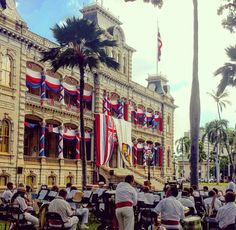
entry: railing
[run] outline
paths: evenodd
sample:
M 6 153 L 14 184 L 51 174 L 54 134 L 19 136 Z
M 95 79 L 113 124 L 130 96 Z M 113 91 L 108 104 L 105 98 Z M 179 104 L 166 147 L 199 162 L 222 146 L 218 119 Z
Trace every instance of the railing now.
M 139 125 L 136 125 L 132 123 L 132 129 L 138 131 L 138 132 L 142 132 L 154 135 L 162 136 L 162 135 L 161 131 L 157 131 L 156 129 L 148 128 L 142 127 L 144 126 L 139 127 Z
M 27 161 L 30 162 L 28 161 L 33 162 L 40 162 L 40 160 L 41 162 L 40 157 L 30 156 L 25 155 L 23 156 L 24 160 L 25 161 Z
M 41 104 L 41 98 L 40 96 L 28 93 L 26 93 L 26 102 L 30 104 L 34 104 L 35 105 L 40 106 L 48 108 L 56 108 L 61 110 L 65 112 L 79 113 L 78 112 L 78 108 L 75 106 L 71 106 L 70 110 L 69 108 L 68 110 L 68 105 L 64 105 L 57 101 L 54 101 L 52 105 L 50 105 L 50 99 L 45 99 L 43 106 Z M 84 109 L 84 114 L 86 117 L 90 117 L 92 116 L 92 112 L 93 111 Z

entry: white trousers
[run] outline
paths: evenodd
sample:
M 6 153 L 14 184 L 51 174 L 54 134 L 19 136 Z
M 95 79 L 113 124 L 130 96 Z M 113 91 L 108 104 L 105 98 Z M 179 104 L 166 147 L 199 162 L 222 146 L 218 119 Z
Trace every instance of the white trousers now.
M 116 211 L 116 215 L 119 225 L 119 230 L 134 230 L 134 216 L 133 207 L 123 207 L 121 208 L 117 208 Z
M 65 223 L 65 227 L 70 227 L 70 230 L 76 230 L 77 229 L 77 225 L 79 221 L 78 217 L 74 216 L 73 216 Z
M 39 222 L 38 218 L 37 218 L 29 213 L 27 212 L 25 212 L 24 215 L 25 219 L 34 225 L 34 227 L 38 228 L 37 227 L 39 226 Z
M 85 224 L 88 223 L 89 209 L 87 208 L 77 208 L 75 212 L 75 215 L 80 216 L 82 217 L 82 221 L 81 224 Z

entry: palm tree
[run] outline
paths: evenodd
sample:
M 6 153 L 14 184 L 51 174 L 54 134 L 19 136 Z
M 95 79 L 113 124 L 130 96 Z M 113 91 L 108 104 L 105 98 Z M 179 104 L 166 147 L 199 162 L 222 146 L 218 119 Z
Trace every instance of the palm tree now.
M 3 9 L 6 9 L 7 6 L 6 1 L 7 0 L 0 0 L 0 4 Z
M 209 182 L 209 174 L 210 170 L 209 166 L 210 158 L 210 133 L 209 131 L 210 127 L 208 122 L 205 126 L 205 132 L 202 137 L 202 141 L 204 144 L 206 137 L 207 139 L 207 143 L 208 145 L 207 150 L 208 148 L 207 153 L 207 182 Z
M 226 87 L 229 86 L 235 86 L 236 84 L 236 46 L 231 46 L 226 49 L 226 53 L 229 58 L 232 61 L 230 62 L 225 63 L 225 65 L 217 69 L 214 74 L 216 75 L 214 76 L 221 75 L 222 78 L 218 86 L 217 94 L 219 94 L 223 93 Z
M 185 155 L 189 152 L 190 146 L 190 141 L 189 137 L 185 136 L 183 137 L 182 137 L 177 140 L 176 139 L 175 145 L 177 145 L 176 151 L 178 152 L 176 153 L 181 153 L 182 155 L 182 177 L 184 177 L 184 155 Z
M 216 175 L 217 183 L 219 183 L 219 160 L 220 146 L 224 146 L 227 141 L 227 132 L 226 132 L 228 124 L 228 121 L 223 119 L 224 120 L 214 120 L 208 123 L 207 126 L 205 135 L 207 135 L 209 143 L 210 142 L 213 146 L 214 144 L 214 152 L 216 152 L 216 162 L 215 160 L 216 168 Z
M 228 92 L 226 92 L 218 93 L 213 90 L 212 89 L 212 93 L 208 93 L 210 92 L 207 93 L 213 98 L 217 105 L 217 110 L 219 118 L 220 121 L 221 119 L 221 113 L 223 110 L 223 108 L 226 108 L 226 104 L 231 105 L 231 102 L 225 99 L 224 98 L 229 96 Z
M 193 55 L 193 64 L 192 85 L 191 91 L 190 106 L 190 125 L 191 147 L 191 156 L 190 161 L 191 169 L 191 173 L 190 177 L 191 185 L 195 185 L 198 186 L 198 169 L 199 147 L 199 138 L 200 116 L 200 95 L 199 88 L 198 67 L 198 2 L 197 0 L 193 0 Z
M 47 51 L 43 52 L 42 62 L 50 61 L 51 65 L 55 71 L 62 67 L 78 68 L 80 73 L 80 121 L 81 143 L 82 176 L 82 185 L 84 190 L 87 183 L 86 158 L 85 152 L 84 129 L 83 97 L 84 91 L 84 79 L 85 69 L 88 68 L 91 70 L 95 68 L 98 68 L 100 63 L 106 65 L 111 68 L 115 69 L 119 69 L 119 64 L 112 58 L 107 55 L 104 49 L 109 46 L 112 47 L 116 45 L 116 42 L 113 40 L 107 40 L 105 35 L 105 31 L 97 27 L 94 23 L 84 19 L 81 19 L 74 17 L 66 19 L 67 20 L 63 25 L 56 24 L 52 29 L 54 37 L 59 44 L 59 46 L 52 48 Z

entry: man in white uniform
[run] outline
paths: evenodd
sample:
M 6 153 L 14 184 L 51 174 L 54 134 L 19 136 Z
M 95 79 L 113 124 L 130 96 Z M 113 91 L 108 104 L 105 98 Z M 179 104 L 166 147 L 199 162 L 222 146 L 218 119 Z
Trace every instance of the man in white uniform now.
M 235 223 L 236 216 L 236 212 L 235 195 L 233 192 L 232 192 L 227 192 L 225 196 L 225 199 L 226 205 L 225 205 L 220 208 L 219 209 L 217 213 L 216 218 L 219 223 L 219 227 L 222 229 L 225 229 L 227 226 L 236 224 Z M 233 226 L 232 227 L 232 229 L 236 229 Z
M 229 182 L 227 187 L 226 190 L 228 190 L 228 189 L 235 193 L 236 191 L 236 186 L 232 179 L 232 177 L 230 177 L 228 178 L 228 182 Z
M 183 205 L 175 198 L 178 196 L 178 189 L 175 187 L 170 187 L 167 192 L 166 195 L 168 197 L 162 200 L 161 200 L 155 208 L 154 210 L 158 215 L 161 214 L 161 222 L 162 226 L 166 228 L 168 230 L 174 230 L 174 229 L 178 230 L 182 229 L 181 225 L 180 224 L 180 220 L 184 219 L 184 209 Z
M 185 207 L 192 208 L 195 215 L 196 213 L 197 215 L 197 212 L 195 208 L 195 204 L 193 202 L 189 197 L 190 193 L 189 195 L 188 191 L 182 191 L 181 198 L 178 199 L 181 204 Z
M 79 221 L 78 217 L 72 215 L 76 214 L 72 211 L 72 210 L 69 204 L 66 200 L 67 195 L 67 191 L 63 189 L 61 190 L 60 190 L 58 195 L 49 205 L 48 211 L 50 212 L 54 212 L 58 213 L 61 217 L 64 223 L 65 223 L 65 227 L 71 227 L 70 230 L 75 230 L 77 229 L 77 225 Z
M 133 208 L 137 203 L 137 193 L 133 186 L 132 186 L 134 182 L 134 178 L 133 175 L 129 175 L 125 177 L 125 182 L 121 182 L 117 185 L 116 192 L 116 196 L 115 200 L 116 206 L 116 215 L 119 225 L 119 230 L 134 230 L 134 215 Z
M 1 196 L 2 205 L 5 207 L 9 204 L 13 195 L 13 183 L 9 182 L 7 184 L 7 188 L 3 193 Z

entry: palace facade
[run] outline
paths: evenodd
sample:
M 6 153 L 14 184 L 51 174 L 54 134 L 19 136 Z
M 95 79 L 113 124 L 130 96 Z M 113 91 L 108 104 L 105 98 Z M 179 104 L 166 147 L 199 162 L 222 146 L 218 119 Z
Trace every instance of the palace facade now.
M 14 0 L 8 0 L 8 8 L 0 13 L 0 186 L 5 186 L 8 181 L 16 183 L 20 182 L 36 187 L 41 184 L 64 186 L 68 182 L 81 186 L 81 164 L 80 157 L 79 112 L 78 108 L 79 90 L 78 84 L 80 76 L 78 69 L 59 69 L 56 73 L 52 72 L 49 63 L 40 62 L 41 57 L 40 52 L 56 45 L 52 42 L 30 31 L 16 9 Z M 106 113 L 109 107 L 109 115 L 119 119 L 123 119 L 132 123 L 133 161 L 136 170 L 142 171 L 146 165 L 145 154 L 145 149 L 151 145 L 153 150 L 152 167 L 160 177 L 172 175 L 172 163 L 174 123 L 174 101 L 169 91 L 166 78 L 158 75 L 148 76 L 148 86 L 144 87 L 132 81 L 132 56 L 135 50 L 126 44 L 124 32 L 121 27 L 121 22 L 109 12 L 96 3 L 84 7 L 81 11 L 83 17 L 96 22 L 101 28 L 105 29 L 107 38 L 118 40 L 118 47 L 105 51 L 120 63 L 120 69 L 115 71 L 102 66 L 94 72 L 87 71 L 85 79 L 84 105 L 85 115 L 85 133 L 88 183 L 92 183 L 95 164 L 95 154 L 96 150 L 95 141 L 96 136 L 94 114 L 100 113 Z M 116 169 L 124 167 L 118 144 L 115 142 L 112 154 L 106 166 L 110 169 Z M 109 173 L 99 170 L 101 178 L 107 179 Z

